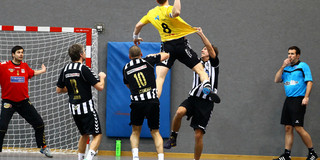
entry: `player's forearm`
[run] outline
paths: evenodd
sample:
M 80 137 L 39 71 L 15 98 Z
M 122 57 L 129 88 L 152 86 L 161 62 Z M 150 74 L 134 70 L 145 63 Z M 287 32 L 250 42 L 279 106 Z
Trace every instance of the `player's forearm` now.
M 134 35 L 138 35 L 139 34 L 141 30 L 144 25 L 144 24 L 139 21 L 136 25 L 133 33 Z
M 281 67 L 277 72 L 275 76 L 274 82 L 279 83 L 282 81 L 282 76 L 284 68 L 282 65 Z
M 313 84 L 313 82 L 312 81 L 308 81 L 307 84 L 305 96 L 305 98 L 309 98 Z
M 42 70 L 35 70 L 34 73 L 35 76 L 39 75 L 46 72 L 46 70 L 44 69 L 40 69 Z
M 208 51 L 209 54 L 211 58 L 215 58 L 216 56 L 216 54 L 212 46 L 210 41 L 208 39 L 203 33 L 204 32 L 201 32 L 197 35 L 199 35 Z
M 98 82 L 95 86 L 94 84 L 94 89 L 95 87 L 98 91 L 102 91 L 104 89 L 105 83 L 105 79 L 101 78 L 100 77 L 100 82 Z
M 172 17 L 176 17 L 180 15 L 181 9 L 181 4 L 180 0 L 175 0 L 174 3 L 172 11 Z
M 62 88 L 58 87 L 56 87 L 56 92 L 59 93 L 67 93 L 68 91 L 66 87 Z

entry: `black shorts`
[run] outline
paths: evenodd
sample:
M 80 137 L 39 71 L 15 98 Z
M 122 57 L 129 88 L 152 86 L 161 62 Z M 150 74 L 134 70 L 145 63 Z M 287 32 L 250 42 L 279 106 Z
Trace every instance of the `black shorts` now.
M 189 120 L 192 116 L 192 119 L 190 125 L 192 128 L 197 129 L 202 129 L 205 134 L 205 132 L 206 128 L 210 119 L 214 107 L 214 103 L 211 101 L 203 99 L 198 97 L 190 96 L 179 105 L 187 109 L 187 120 Z
M 81 135 L 86 135 L 84 134 L 91 135 L 101 134 L 101 128 L 99 118 L 97 113 L 95 109 L 92 110 L 94 111 L 91 111 L 86 114 L 77 115 L 73 115 L 74 120 L 76 124 Z
M 159 103 L 158 101 L 150 100 L 152 101 L 138 102 L 132 102 L 130 105 L 131 110 L 130 115 L 130 119 L 131 121 L 129 125 L 133 125 L 140 126 L 142 125 L 145 118 L 148 120 L 148 128 L 149 126 L 150 130 L 155 129 L 159 129 L 160 113 Z
M 170 69 L 173 65 L 175 60 L 177 59 L 191 69 L 200 62 L 200 61 L 197 56 L 197 55 L 191 48 L 189 44 L 188 40 L 183 37 L 175 40 L 164 42 L 162 42 L 161 47 L 161 51 L 169 53 L 170 55 L 169 59 L 168 59 L 157 64 L 157 65 L 162 66 L 164 66 Z
M 282 113 L 281 120 L 281 124 L 285 125 L 298 126 L 303 126 L 304 122 L 304 117 L 306 110 L 306 106 L 302 106 L 302 101 L 304 97 L 287 97 L 284 103 Z
M 6 131 L 8 127 L 8 125 L 14 113 L 16 112 L 24 118 L 28 123 L 32 125 L 33 128 L 36 128 L 44 126 L 44 124 L 43 120 L 39 114 L 29 100 L 30 99 L 26 99 L 22 101 L 18 102 L 14 102 L 9 100 L 3 99 L 2 102 L 1 106 L 0 123 L 0 130 Z

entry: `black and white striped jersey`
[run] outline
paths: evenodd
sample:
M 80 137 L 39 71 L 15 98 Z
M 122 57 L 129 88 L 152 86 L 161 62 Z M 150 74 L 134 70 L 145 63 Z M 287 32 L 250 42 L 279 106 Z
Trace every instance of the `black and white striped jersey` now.
M 146 58 L 138 59 L 133 59 L 123 67 L 123 80 L 125 84 L 128 84 L 131 92 L 131 101 L 143 101 L 147 100 L 158 99 L 157 94 L 156 84 L 154 70 L 154 66 L 155 64 L 160 62 L 161 58 L 161 55 L 158 55 L 154 56 L 147 56 Z
M 212 90 L 216 93 L 218 92 L 217 87 L 218 87 L 218 83 L 219 65 L 219 60 L 217 56 L 215 59 L 214 59 L 210 57 L 208 61 L 204 62 L 202 59 L 201 62 L 203 64 L 205 72 L 208 74 L 209 80 L 212 87 Z M 194 96 L 198 97 L 212 101 L 211 98 L 202 92 L 203 88 L 199 75 L 194 72 L 193 73 L 193 81 L 192 88 L 189 93 L 190 96 Z
M 94 107 L 94 103 L 92 99 L 90 99 L 90 100 L 79 104 L 75 104 L 69 103 L 69 107 L 72 114 L 73 115 L 81 115 L 86 114 L 90 112 L 95 112 Z
M 76 63 L 72 62 L 72 63 L 67 64 L 62 70 L 58 80 L 57 87 L 62 88 L 66 87 L 68 90 L 69 99 L 69 103 L 74 104 L 81 104 L 85 102 L 87 102 L 92 99 L 92 91 L 91 86 L 93 86 L 100 81 L 97 77 L 91 70 L 90 68 L 85 65 L 80 63 Z

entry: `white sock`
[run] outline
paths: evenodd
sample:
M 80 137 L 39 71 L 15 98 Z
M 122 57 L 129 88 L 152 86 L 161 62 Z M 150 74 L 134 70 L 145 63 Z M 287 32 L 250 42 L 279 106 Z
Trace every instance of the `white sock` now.
M 138 148 L 133 148 L 132 151 L 132 155 L 134 160 L 139 160 L 138 152 Z
M 88 152 L 87 157 L 86 155 L 86 160 L 92 160 L 95 154 L 95 151 L 94 151 L 90 149 Z
M 164 160 L 164 154 L 163 153 L 159 153 L 158 156 L 158 160 Z
M 85 154 L 83 153 L 78 153 L 78 160 L 83 160 L 85 158 Z

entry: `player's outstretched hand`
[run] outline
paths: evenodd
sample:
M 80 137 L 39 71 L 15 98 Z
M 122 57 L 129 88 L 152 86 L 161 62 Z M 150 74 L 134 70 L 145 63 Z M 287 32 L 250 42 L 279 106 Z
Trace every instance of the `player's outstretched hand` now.
M 193 27 L 198 31 L 197 34 L 199 35 L 203 34 L 203 31 L 201 27 Z
M 41 66 L 41 70 L 44 72 L 42 73 L 46 72 L 46 67 L 43 63 Z
M 140 41 L 144 41 L 143 40 L 142 38 L 137 38 L 139 39 L 134 39 L 133 41 L 135 45 L 140 45 Z

